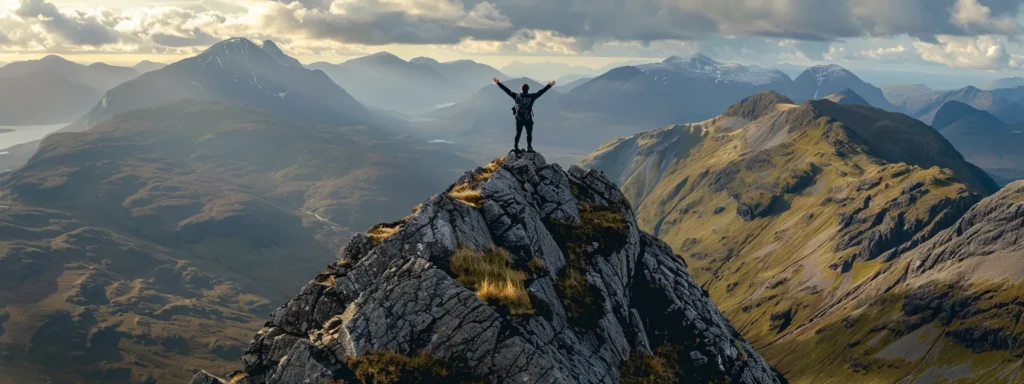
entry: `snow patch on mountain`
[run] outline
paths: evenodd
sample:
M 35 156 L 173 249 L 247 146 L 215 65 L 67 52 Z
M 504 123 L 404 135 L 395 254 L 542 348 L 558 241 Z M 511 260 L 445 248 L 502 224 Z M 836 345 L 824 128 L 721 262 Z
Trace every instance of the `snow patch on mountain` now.
M 742 83 L 756 86 L 780 82 L 786 82 L 791 80 L 786 74 L 780 71 L 752 71 L 741 64 L 720 62 L 702 54 L 695 54 L 687 57 L 673 56 L 660 63 L 647 64 L 635 66 L 652 79 L 661 81 L 669 85 L 676 76 L 704 79 L 718 83 Z
M 855 77 L 854 75 L 844 68 L 838 65 L 832 64 L 827 65 L 820 65 L 809 68 L 808 70 L 815 78 L 818 88 L 815 92 L 814 97 L 816 99 L 825 95 L 819 95 L 822 84 L 839 81 L 841 79 L 849 77 Z

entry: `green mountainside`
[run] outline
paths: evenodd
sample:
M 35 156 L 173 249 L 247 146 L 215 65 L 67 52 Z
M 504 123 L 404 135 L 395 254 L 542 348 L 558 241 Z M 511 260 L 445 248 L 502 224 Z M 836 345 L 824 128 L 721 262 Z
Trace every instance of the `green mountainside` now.
M 793 383 L 978 382 L 1016 382 L 1022 378 L 1019 365 L 1009 362 L 1017 355 L 1014 314 L 1019 320 L 1021 292 L 1006 280 L 973 279 L 973 285 L 957 280 L 929 279 L 929 272 L 915 276 L 913 265 L 936 258 L 924 243 L 932 239 L 959 235 L 957 220 L 998 187 L 984 172 L 969 163 L 936 131 L 912 118 L 861 105 L 841 105 L 823 99 L 796 106 L 777 93 L 761 93 L 744 100 L 719 117 L 698 123 L 664 128 L 607 143 L 581 162 L 582 166 L 603 171 L 620 183 L 637 210 L 638 225 L 669 243 L 686 260 L 692 274 L 741 333 Z M 1018 269 L 1020 251 L 1004 256 Z M 935 265 L 948 267 L 950 258 L 941 258 Z M 984 235 L 996 238 L 1006 232 Z

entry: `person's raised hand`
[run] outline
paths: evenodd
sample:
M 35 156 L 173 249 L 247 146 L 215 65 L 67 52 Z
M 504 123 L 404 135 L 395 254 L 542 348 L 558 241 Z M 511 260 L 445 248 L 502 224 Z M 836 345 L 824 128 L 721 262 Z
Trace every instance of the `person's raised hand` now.
M 494 77 L 492 80 L 495 84 L 499 84 L 500 82 L 498 78 Z
M 553 80 L 548 83 L 549 86 L 554 86 L 556 85 L 556 81 Z

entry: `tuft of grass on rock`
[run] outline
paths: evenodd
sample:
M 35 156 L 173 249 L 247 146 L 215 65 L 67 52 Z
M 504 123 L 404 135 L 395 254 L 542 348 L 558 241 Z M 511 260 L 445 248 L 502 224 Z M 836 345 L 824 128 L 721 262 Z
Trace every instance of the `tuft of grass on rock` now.
M 246 377 L 247 379 L 247 374 L 243 372 L 233 375 L 227 383 L 230 384 L 236 384 L 242 382 Z
M 450 259 L 450 270 L 459 283 L 474 290 L 479 298 L 491 304 L 506 309 L 509 314 L 518 316 L 534 314 L 534 310 L 524 283 L 527 277 L 527 273 L 514 269 L 511 259 L 506 250 L 494 246 L 485 254 L 463 246 Z
M 483 198 L 480 189 L 481 184 L 489 180 L 504 162 L 504 158 L 498 158 L 479 169 L 472 179 L 455 185 L 449 190 L 448 195 L 455 199 L 463 202 L 470 206 L 478 209 L 483 206 Z
M 398 222 L 388 223 L 384 223 L 376 225 L 369 230 L 367 234 L 372 240 L 375 245 L 378 245 L 395 234 L 403 228 L 407 221 L 403 220 Z

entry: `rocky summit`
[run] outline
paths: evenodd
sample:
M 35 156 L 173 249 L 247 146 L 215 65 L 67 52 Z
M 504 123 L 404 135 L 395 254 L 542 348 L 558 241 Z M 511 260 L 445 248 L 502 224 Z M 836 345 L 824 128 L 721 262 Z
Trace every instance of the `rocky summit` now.
M 548 164 L 540 154 L 509 155 L 465 175 L 444 193 L 433 196 L 400 221 L 378 225 L 353 237 L 340 259 L 304 287 L 296 297 L 275 311 L 241 358 L 244 368 L 220 378 L 204 371 L 197 374 L 192 383 L 457 382 L 592 383 L 640 382 L 735 383 L 778 383 L 785 382 L 734 329 L 687 272 L 687 264 L 665 243 L 638 229 L 632 209 L 620 189 L 600 172 Z

